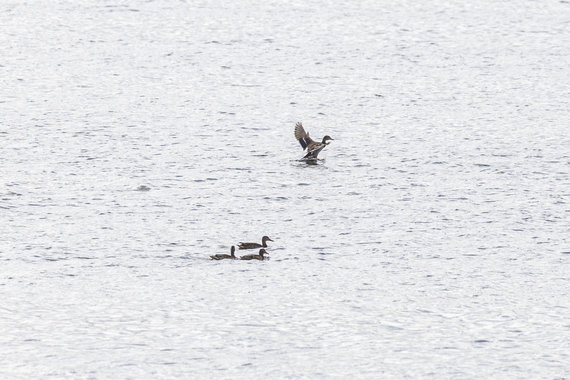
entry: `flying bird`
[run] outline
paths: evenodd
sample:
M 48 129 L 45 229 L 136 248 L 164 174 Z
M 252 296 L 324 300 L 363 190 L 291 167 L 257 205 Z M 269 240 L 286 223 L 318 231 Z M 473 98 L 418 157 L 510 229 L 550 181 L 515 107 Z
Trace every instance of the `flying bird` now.
M 304 151 L 306 148 L 307 154 L 303 157 L 306 159 L 317 159 L 318 154 L 329 144 L 328 140 L 334 140 L 328 135 L 324 136 L 321 142 L 315 141 L 310 138 L 308 133 L 304 130 L 301 122 L 296 123 L 294 132 L 295 138 L 299 141 Z

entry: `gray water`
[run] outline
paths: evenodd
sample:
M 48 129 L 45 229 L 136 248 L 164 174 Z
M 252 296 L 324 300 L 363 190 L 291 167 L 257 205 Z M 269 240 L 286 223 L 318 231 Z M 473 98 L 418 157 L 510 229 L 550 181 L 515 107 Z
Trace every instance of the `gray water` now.
M 568 1 L 377 1 L 334 3 L 322 1 L 225 2 L 187 1 L 30 1 L 0 2 L 0 377 L 8 379 L 49 378 L 194 378 L 198 379 L 337 378 L 570 378 L 570 100 L 570 5 Z M 225 253 L 238 241 L 259 241 L 264 234 L 271 237 L 268 262 L 210 261 L 210 254 Z M 315 139 L 328 134 L 334 138 L 313 166 L 299 160 L 304 155 L 292 132 L 299 120 Z

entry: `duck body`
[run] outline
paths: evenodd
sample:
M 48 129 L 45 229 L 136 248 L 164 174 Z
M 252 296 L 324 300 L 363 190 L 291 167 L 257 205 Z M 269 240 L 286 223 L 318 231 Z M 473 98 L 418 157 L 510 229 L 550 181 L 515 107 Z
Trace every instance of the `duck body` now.
M 328 135 L 324 136 L 321 142 L 315 141 L 309 137 L 309 133 L 305 131 L 300 121 L 295 126 L 294 134 L 296 139 L 298 140 L 303 149 L 303 150 L 307 150 L 307 154 L 304 157 L 304 159 L 317 159 L 318 154 L 329 144 L 328 140 L 334 140 Z
M 253 249 L 262 248 L 267 248 L 267 241 L 274 241 L 267 236 L 263 236 L 262 239 L 262 244 L 250 242 L 240 242 L 237 247 L 241 250 Z
M 269 253 L 267 253 L 264 248 L 260 249 L 258 254 L 245 255 L 245 256 L 240 257 L 240 260 L 261 260 L 261 261 L 265 260 L 265 259 L 264 255 Z
M 235 246 L 231 246 L 231 253 L 230 255 L 226 254 L 218 254 L 210 256 L 212 260 L 234 259 L 238 259 L 237 258 L 235 255 Z

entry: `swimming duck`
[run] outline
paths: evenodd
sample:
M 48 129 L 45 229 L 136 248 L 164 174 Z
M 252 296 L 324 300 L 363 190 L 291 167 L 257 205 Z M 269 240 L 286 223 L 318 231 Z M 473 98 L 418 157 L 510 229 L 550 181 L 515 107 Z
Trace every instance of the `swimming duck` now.
M 249 255 L 241 256 L 240 260 L 265 260 L 264 254 L 268 254 L 265 250 L 263 248 L 259 250 L 259 254 L 253 254 Z
M 231 246 L 231 255 L 225 254 L 218 254 L 210 256 L 212 260 L 234 259 L 238 259 L 237 258 L 235 255 L 235 246 Z
M 267 241 L 274 241 L 267 236 L 263 236 L 262 239 L 262 244 L 249 242 L 240 242 L 238 245 L 239 250 L 246 249 L 267 248 Z
M 325 148 L 329 144 L 328 140 L 334 140 L 329 135 L 323 136 L 322 142 L 318 142 L 311 139 L 308 134 L 304 129 L 301 122 L 296 123 L 294 133 L 295 137 L 299 142 L 304 150 L 307 149 L 307 154 L 303 157 L 306 159 L 316 159 L 321 150 Z

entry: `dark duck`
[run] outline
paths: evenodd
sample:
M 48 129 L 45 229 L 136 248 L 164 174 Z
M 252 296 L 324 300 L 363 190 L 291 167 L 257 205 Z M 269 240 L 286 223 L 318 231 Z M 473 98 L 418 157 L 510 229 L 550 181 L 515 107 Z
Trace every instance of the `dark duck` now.
M 235 246 L 231 246 L 231 255 L 225 254 L 218 254 L 210 256 L 212 260 L 234 259 L 238 259 L 237 258 L 235 255 Z
M 269 247 L 267 245 L 267 241 L 274 241 L 267 236 L 263 236 L 262 239 L 262 244 L 250 242 L 240 242 L 237 247 L 241 250 L 248 249 L 265 248 Z
M 324 136 L 321 142 L 315 141 L 310 138 L 308 133 L 304 130 L 301 122 L 298 122 L 295 126 L 294 134 L 296 139 L 298 140 L 304 151 L 306 148 L 307 154 L 303 157 L 306 159 L 317 159 L 318 154 L 329 144 L 328 140 L 334 140 L 328 135 Z
M 258 254 L 253 254 L 249 255 L 241 256 L 240 260 L 265 260 L 265 259 L 264 255 L 269 253 L 267 253 L 264 248 L 260 249 Z

